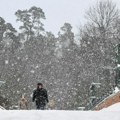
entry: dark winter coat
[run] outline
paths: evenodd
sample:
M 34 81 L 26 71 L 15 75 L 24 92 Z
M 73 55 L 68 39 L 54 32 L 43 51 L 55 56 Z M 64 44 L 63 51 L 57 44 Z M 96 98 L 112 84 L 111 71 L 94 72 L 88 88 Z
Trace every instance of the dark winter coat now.
M 34 101 L 32 102 L 36 101 L 36 105 L 45 106 L 48 101 L 48 97 L 46 89 L 42 88 L 41 89 L 37 88 L 35 91 L 34 89 L 32 101 Z

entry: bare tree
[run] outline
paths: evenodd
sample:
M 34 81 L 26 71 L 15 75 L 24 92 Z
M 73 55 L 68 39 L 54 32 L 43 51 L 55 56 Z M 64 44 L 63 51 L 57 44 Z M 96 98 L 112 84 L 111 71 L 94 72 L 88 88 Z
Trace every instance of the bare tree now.
M 96 6 L 90 7 L 90 8 L 86 13 L 85 17 L 87 18 L 89 24 L 91 24 L 98 28 L 99 28 L 99 30 L 103 32 L 107 32 L 107 31 L 111 30 L 114 25 L 119 18 L 119 11 L 116 7 L 116 6 L 117 5 L 112 2 L 108 0 L 104 1 L 97 2 Z

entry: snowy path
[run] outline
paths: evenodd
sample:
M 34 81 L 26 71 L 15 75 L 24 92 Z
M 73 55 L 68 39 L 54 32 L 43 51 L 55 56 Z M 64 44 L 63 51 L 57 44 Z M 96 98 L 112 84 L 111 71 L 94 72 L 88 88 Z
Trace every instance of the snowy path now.
M 23 110 L 19 111 L 21 110 L 0 110 L 0 120 L 120 120 L 120 111 L 98 111 L 100 112 L 96 111 L 97 112 L 93 111 L 59 111 L 51 110 L 53 111 L 49 110 L 42 111 L 40 110 L 41 111 L 35 110 L 31 110 L 27 111 Z

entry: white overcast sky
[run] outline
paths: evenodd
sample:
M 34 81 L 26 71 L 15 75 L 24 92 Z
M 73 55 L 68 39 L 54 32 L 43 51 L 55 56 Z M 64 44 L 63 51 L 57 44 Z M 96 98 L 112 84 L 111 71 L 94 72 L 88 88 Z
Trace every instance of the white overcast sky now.
M 44 11 L 46 18 L 45 22 L 44 20 L 45 29 L 46 31 L 50 31 L 56 35 L 65 22 L 69 22 L 72 25 L 74 33 L 76 34 L 79 26 L 81 25 L 79 24 L 83 24 L 85 23 L 84 14 L 85 16 L 85 11 L 88 10 L 89 7 L 96 4 L 97 0 L 0 0 L 0 16 L 4 18 L 6 22 L 10 22 L 17 30 L 19 26 L 19 25 L 16 21 L 16 17 L 14 14 L 18 9 L 23 10 L 28 9 L 33 6 L 35 6 L 39 7 Z M 120 0 L 111 0 L 115 3 L 116 3 L 118 8 L 120 9 Z

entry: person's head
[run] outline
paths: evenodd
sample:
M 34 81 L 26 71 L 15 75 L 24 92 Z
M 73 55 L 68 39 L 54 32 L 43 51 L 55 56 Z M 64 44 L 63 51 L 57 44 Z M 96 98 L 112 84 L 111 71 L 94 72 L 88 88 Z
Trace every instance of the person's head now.
M 43 88 L 43 84 L 42 83 L 38 83 L 37 86 L 38 90 L 39 89 Z

